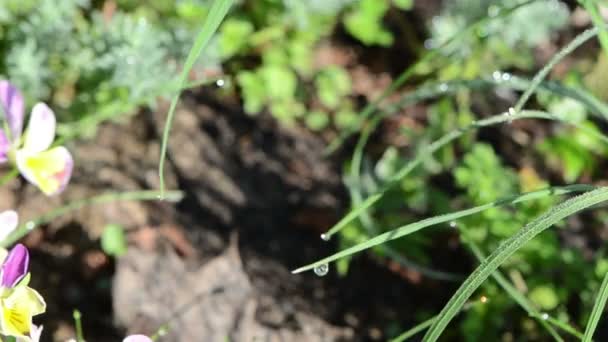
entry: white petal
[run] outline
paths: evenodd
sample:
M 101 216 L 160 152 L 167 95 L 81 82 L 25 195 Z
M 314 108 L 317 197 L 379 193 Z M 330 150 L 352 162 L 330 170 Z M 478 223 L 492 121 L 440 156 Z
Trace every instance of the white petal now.
M 0 213 L 0 241 L 3 241 L 11 232 L 15 230 L 18 224 L 18 215 L 14 210 L 8 210 Z
M 33 108 L 31 114 L 25 137 L 23 148 L 24 149 L 30 152 L 41 152 L 48 149 L 51 145 L 55 137 L 56 121 L 54 112 L 44 103 L 37 103 Z

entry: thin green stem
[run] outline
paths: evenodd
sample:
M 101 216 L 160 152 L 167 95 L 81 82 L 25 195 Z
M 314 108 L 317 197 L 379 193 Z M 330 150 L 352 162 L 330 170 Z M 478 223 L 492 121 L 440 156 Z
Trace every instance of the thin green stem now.
M 590 316 L 586 327 L 584 336 L 583 338 L 583 342 L 588 342 L 592 341 L 592 338 L 605 307 L 608 299 L 608 273 L 606 273 L 604 277 Z
M 77 310 L 77 309 L 73 311 L 73 317 L 75 322 L 76 338 L 77 342 L 85 342 L 82 325 L 81 318 L 82 320 L 82 316 L 79 310 Z
M 4 240 L 0 242 L 0 247 L 7 247 L 13 244 L 26 235 L 32 230 L 43 224 L 47 223 L 58 217 L 87 206 L 112 202 L 119 201 L 131 201 L 158 200 L 160 195 L 160 191 L 143 190 L 145 191 L 119 192 L 113 192 L 71 202 L 68 204 L 52 210 L 35 219 L 22 224 Z M 165 193 L 164 200 L 168 201 L 177 202 L 183 197 L 183 193 L 179 191 L 170 191 Z

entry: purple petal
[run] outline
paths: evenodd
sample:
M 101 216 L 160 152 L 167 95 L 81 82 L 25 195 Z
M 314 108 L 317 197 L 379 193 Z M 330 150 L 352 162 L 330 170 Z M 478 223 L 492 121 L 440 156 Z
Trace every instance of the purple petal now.
M 10 252 L 3 265 L 0 278 L 0 286 L 7 288 L 12 288 L 27 274 L 29 262 L 29 253 L 26 247 L 21 244 L 17 244 Z
M 19 90 L 6 80 L 0 80 L 0 105 L 6 117 L 6 119 L 12 135 L 10 138 L 14 141 L 21 136 L 24 116 L 24 102 L 23 97 Z
M 131 336 L 127 336 L 123 341 L 124 342 L 152 342 L 152 339 L 144 335 L 129 335 Z
M 0 131 L 0 163 L 5 163 L 8 159 L 8 153 L 10 149 L 10 143 L 6 137 L 4 133 L 5 132 Z

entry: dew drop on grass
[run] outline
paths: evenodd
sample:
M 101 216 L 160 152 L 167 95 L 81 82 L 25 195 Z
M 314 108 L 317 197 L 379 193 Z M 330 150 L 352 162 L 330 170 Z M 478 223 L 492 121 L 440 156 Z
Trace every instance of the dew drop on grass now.
M 25 228 L 28 230 L 32 230 L 36 227 L 36 223 L 32 221 L 28 221 L 25 225 Z
M 544 320 L 548 320 L 549 316 L 547 313 L 542 313 L 541 315 L 541 319 Z
M 492 77 L 495 81 L 500 82 L 502 79 L 502 73 L 499 71 L 495 71 L 492 73 Z
M 221 87 L 223 87 L 225 85 L 225 81 L 223 79 L 220 79 L 216 80 L 216 86 Z
M 503 73 L 502 76 L 502 80 L 505 81 L 509 81 L 511 78 L 512 77 L 511 74 L 507 73 Z
M 330 235 L 324 233 L 320 235 L 320 238 L 324 241 L 329 241 L 331 237 L 330 236 Z
M 164 199 L 166 198 L 162 195 L 160 194 L 156 196 L 157 200 L 162 201 L 166 200 Z
M 458 227 L 457 223 L 454 221 L 450 221 L 449 224 L 450 228 L 452 228 L 457 229 Z
M 514 117 L 516 114 L 516 112 L 514 108 L 512 107 L 510 107 L 506 113 L 506 115 L 510 117 Z M 508 123 L 511 124 L 513 120 L 511 119 L 509 119 Z
M 323 265 L 316 266 L 314 269 L 314 273 L 318 276 L 324 276 L 328 273 L 329 269 L 329 268 L 328 264 L 321 264 Z

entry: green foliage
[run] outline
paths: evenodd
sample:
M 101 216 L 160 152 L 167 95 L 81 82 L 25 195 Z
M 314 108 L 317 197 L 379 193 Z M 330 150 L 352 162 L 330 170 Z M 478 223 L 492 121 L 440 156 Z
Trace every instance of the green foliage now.
M 382 22 L 383 17 L 390 7 L 390 0 L 362 0 L 357 3 L 352 11 L 345 17 L 344 22 L 347 31 L 366 45 L 373 45 L 390 46 L 393 42 L 393 35 L 383 27 Z
M 279 1 L 264 0 L 250 5 L 237 7 L 233 16 L 222 25 L 219 45 L 223 57 L 228 59 L 229 70 L 234 74 L 240 91 L 245 111 L 252 116 L 267 110 L 283 124 L 293 125 L 300 121 L 311 130 L 318 131 L 333 127 L 337 129 L 351 127 L 358 122 L 349 96 L 351 89 L 350 76 L 344 68 L 337 66 L 315 67 L 313 53 L 315 46 L 329 35 L 338 21 L 338 13 L 351 3 L 351 0 L 313 1 L 306 2 L 289 0 Z M 244 63 L 250 63 L 253 56 L 260 61 L 254 67 L 243 68 Z
M 125 10 L 120 8 L 109 16 L 104 14 L 88 0 L 68 0 L 58 2 L 50 1 L 37 1 L 3 2 L 0 6 L 0 21 L 4 24 L 0 34 L 3 42 L 0 46 L 0 73 L 24 90 L 29 102 L 44 100 L 51 103 L 63 119 L 78 119 L 95 112 L 110 104 L 136 104 L 148 100 L 151 104 L 154 98 L 168 93 L 167 85 L 175 78 L 176 66 L 172 61 L 184 59 L 194 30 L 187 24 L 180 22 L 176 12 L 167 12 L 166 1 L 156 1 L 154 7 L 139 7 L 128 1 L 119 2 Z M 216 54 L 210 52 L 204 64 L 212 69 L 217 63 Z
M 105 227 L 101 237 L 101 245 L 102 249 L 107 255 L 111 256 L 118 257 L 125 254 L 127 250 L 127 243 L 124 230 L 122 226 L 115 224 L 110 224 Z

